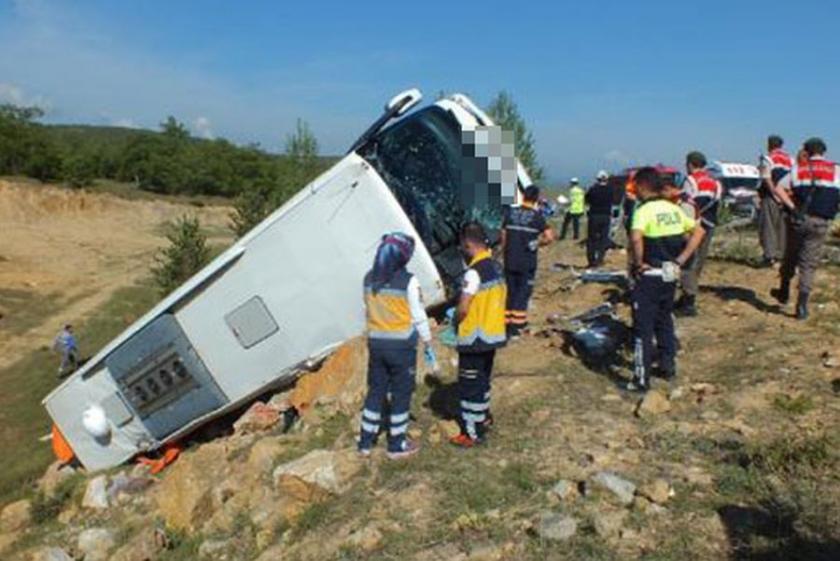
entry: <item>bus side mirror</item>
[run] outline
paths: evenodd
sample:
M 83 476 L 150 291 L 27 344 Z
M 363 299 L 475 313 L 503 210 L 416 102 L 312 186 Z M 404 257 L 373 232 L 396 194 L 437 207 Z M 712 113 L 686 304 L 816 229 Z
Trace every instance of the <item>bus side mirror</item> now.
M 422 99 L 422 94 L 418 88 L 412 88 L 399 93 L 390 100 L 385 106 L 386 112 L 391 112 L 395 116 L 400 116 L 404 114 L 419 103 Z

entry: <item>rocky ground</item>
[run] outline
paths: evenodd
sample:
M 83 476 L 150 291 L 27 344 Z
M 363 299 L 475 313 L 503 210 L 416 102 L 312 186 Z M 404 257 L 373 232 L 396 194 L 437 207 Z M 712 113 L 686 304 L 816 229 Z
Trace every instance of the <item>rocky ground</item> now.
M 798 323 L 766 297 L 775 273 L 751 267 L 754 252 L 750 236 L 722 236 L 704 278 L 700 318 L 680 320 L 679 381 L 675 384 L 658 383 L 644 401 L 619 389 L 618 381 L 628 376 L 629 350 L 621 349 L 606 363 L 584 355 L 562 332 L 565 318 L 611 298 L 616 304 L 620 323 L 627 323 L 628 309 L 614 285 L 575 283 L 567 270 L 550 271 L 551 263 L 583 264 L 582 248 L 567 241 L 544 252 L 532 315 L 534 334 L 510 345 L 499 356 L 492 403 L 497 423 L 486 446 L 466 451 L 451 448 L 445 440 L 457 428 L 445 416 L 451 408 L 454 371 L 449 350 L 440 348 L 445 371 L 435 383 L 420 383 L 415 397 L 412 435 L 424 445 L 420 455 L 406 462 L 387 461 L 381 448 L 363 461 L 353 451 L 364 378 L 364 346 L 357 343 L 346 352 L 353 358 L 332 363 L 300 384 L 318 387 L 318 376 L 330 377 L 329 391 L 318 391 L 294 429 L 283 434 L 281 411 L 295 400 L 296 388 L 267 399 L 215 439 L 205 435 L 159 476 L 151 476 L 145 466 L 130 466 L 97 475 L 52 467 L 29 497 L 4 507 L 0 516 L 0 550 L 4 559 L 94 560 L 209 559 L 369 559 L 460 560 L 545 559 L 840 559 L 840 492 L 837 430 L 840 408 L 840 270 L 823 270 L 811 322 Z M 613 251 L 609 264 L 621 268 L 624 255 Z

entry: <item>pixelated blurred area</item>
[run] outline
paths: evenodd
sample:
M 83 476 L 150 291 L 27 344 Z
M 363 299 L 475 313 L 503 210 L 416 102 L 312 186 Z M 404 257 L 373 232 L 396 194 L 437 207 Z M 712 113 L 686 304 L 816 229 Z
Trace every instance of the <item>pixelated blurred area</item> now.
M 465 161 L 462 166 L 462 197 L 473 199 L 464 201 L 474 208 L 483 208 L 513 204 L 515 195 L 517 176 L 517 168 L 514 150 L 514 131 L 504 130 L 498 126 L 480 126 L 473 130 L 463 130 L 462 135 L 462 155 Z

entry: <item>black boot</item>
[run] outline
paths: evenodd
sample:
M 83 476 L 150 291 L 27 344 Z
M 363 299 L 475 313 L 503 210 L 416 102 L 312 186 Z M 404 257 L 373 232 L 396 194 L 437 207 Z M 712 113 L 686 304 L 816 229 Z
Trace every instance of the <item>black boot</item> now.
M 785 305 L 788 303 L 790 295 L 790 279 L 782 279 L 779 288 L 775 289 L 771 289 L 770 294 L 773 298 L 777 300 L 781 305 Z
M 682 302 L 680 307 L 674 310 L 675 314 L 681 317 L 696 317 L 698 313 L 696 305 L 696 297 L 692 295 L 685 295 L 681 298 Z
M 800 292 L 798 297 L 796 309 L 796 318 L 799 320 L 804 320 L 808 319 L 809 314 L 808 309 L 808 301 L 809 295 L 808 293 Z

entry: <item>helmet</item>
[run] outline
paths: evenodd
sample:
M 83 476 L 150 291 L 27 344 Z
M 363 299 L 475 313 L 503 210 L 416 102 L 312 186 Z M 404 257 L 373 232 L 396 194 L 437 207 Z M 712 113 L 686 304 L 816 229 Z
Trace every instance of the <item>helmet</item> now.
M 572 177 L 570 181 L 571 184 L 577 184 L 579 183 L 579 179 L 576 177 Z
M 596 179 L 603 181 L 608 179 L 609 177 L 609 173 L 604 170 L 599 170 L 596 176 Z
M 98 405 L 92 405 L 82 413 L 82 424 L 86 431 L 92 436 L 97 439 L 102 439 L 108 437 L 110 433 L 110 429 L 107 418 L 103 409 Z

